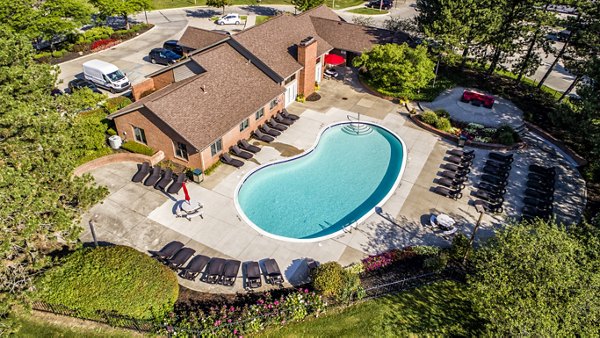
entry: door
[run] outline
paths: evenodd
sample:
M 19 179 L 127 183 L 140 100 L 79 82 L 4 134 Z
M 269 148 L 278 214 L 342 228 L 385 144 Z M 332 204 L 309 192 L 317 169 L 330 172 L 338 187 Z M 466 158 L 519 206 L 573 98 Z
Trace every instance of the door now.
M 315 69 L 315 81 L 318 83 L 322 82 L 321 81 L 322 64 L 320 62 L 316 64 Z
M 289 84 L 286 88 L 285 97 L 285 107 L 289 106 L 289 105 L 295 101 L 297 94 L 297 81 L 293 81 L 293 82 Z

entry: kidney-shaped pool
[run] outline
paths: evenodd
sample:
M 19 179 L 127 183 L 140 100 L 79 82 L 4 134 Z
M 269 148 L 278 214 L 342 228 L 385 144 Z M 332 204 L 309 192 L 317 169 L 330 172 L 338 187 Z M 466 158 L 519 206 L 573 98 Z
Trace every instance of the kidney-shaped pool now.
M 346 228 L 360 222 L 373 213 L 375 209 L 388 199 L 399 184 L 406 160 L 406 149 L 402 140 L 391 131 L 375 124 L 366 122 L 340 122 L 328 126 L 322 130 L 313 148 L 295 157 L 263 165 L 248 173 L 236 188 L 235 199 L 236 208 L 244 220 L 259 232 L 276 239 L 299 242 L 313 242 L 336 236 Z

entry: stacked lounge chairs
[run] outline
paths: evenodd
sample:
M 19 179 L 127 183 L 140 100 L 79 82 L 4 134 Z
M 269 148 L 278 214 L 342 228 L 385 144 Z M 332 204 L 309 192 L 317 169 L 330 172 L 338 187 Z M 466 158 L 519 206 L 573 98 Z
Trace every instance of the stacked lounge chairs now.
M 553 197 L 556 179 L 556 167 L 550 167 L 548 168 L 533 164 L 529 166 L 529 170 L 525 193 L 523 200 L 524 206 L 522 210 L 522 218 L 526 220 L 531 220 L 537 218 L 548 219 L 552 216 L 553 210 Z
M 140 183 L 141 181 L 146 186 L 152 186 L 156 189 L 163 191 L 165 191 L 170 194 L 176 194 L 179 192 L 186 177 L 184 173 L 174 175 L 172 170 L 169 168 L 162 170 L 160 166 L 156 166 L 152 167 L 149 162 L 138 164 L 138 170 L 132 178 L 132 182 Z
M 462 191 L 465 187 L 464 183 L 468 180 L 467 176 L 470 172 L 470 168 L 475 155 L 473 150 L 452 149 L 452 150 L 447 151 L 448 156 L 444 159 L 448 161 L 440 166 L 445 170 L 438 173 L 439 177 L 433 181 L 439 185 L 433 188 L 433 191 L 441 195 L 454 199 L 458 199 L 462 198 Z
M 478 189 L 471 194 L 479 199 L 475 201 L 475 205 L 482 205 L 486 211 L 494 213 L 499 213 L 503 212 L 504 194 L 507 192 L 505 188 L 509 177 L 513 160 L 513 155 L 494 152 L 490 152 L 482 170 L 484 174 L 481 176 L 481 180 L 477 187 Z

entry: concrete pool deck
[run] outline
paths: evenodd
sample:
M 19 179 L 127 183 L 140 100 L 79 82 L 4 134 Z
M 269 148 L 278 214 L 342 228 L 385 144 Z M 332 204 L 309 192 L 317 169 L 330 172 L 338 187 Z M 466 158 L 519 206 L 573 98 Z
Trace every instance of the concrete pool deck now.
M 406 116 L 398 112 L 398 106 L 337 82 L 324 83 L 320 93 L 323 98 L 316 102 L 297 103 L 288 108 L 302 117 L 271 144 L 261 144 L 263 150 L 239 169 L 222 165 L 200 184 L 188 183 L 191 198 L 203 202 L 203 218 L 197 217 L 189 220 L 174 217 L 174 204 L 183 199 L 183 191 L 175 196 L 169 196 L 155 189 L 130 181 L 137 168 L 134 163 L 121 163 L 104 166 L 91 172 L 98 183 L 109 188 L 110 194 L 103 202 L 93 207 L 81 220 L 85 230 L 80 239 L 85 242 L 92 241 L 88 223 L 92 219 L 98 241 L 131 246 L 143 252 L 159 249 L 170 241 L 179 240 L 199 253 L 211 257 L 234 258 L 242 261 L 259 260 L 271 257 L 277 260 L 287 281 L 297 285 L 306 279 L 305 258 L 311 258 L 319 262 L 336 261 L 343 265 L 353 263 L 370 254 L 409 245 L 449 245 L 449 240 L 440 235 L 440 231 L 427 225 L 429 213 L 446 213 L 457 219 L 459 232 L 470 235 L 478 215 L 471 203 L 470 188 L 465 189 L 463 198 L 455 201 L 436 194 L 430 191 L 446 150 L 454 147 L 436 136 L 413 125 Z M 261 164 L 293 155 L 312 146 L 321 128 L 335 121 L 347 121 L 348 114 L 355 118 L 360 111 L 362 119 L 377 123 L 393 131 L 403 139 L 408 150 L 407 164 L 400 184 L 392 196 L 382 207 L 382 213 L 373 215 L 347 232 L 335 238 L 313 243 L 295 243 L 280 241 L 261 235 L 241 220 L 234 206 L 234 191 L 241 178 L 250 170 Z M 523 187 L 525 174 L 519 169 L 531 162 L 529 151 L 517 154 L 507 198 L 507 215 L 515 215 L 519 210 L 519 195 Z M 180 284 L 188 288 L 205 292 L 230 293 L 243 291 L 241 277 L 233 288 L 180 279 Z M 504 215 L 485 215 L 477 238 L 489 237 L 503 220 Z M 477 168 L 483 162 L 487 152 L 477 149 L 477 159 L 468 186 L 473 186 L 478 175 Z M 579 199 L 567 196 L 565 201 L 567 217 L 578 211 Z M 576 179 L 569 188 L 579 192 Z M 545 161 L 545 155 L 539 154 L 540 160 Z M 262 289 L 270 288 L 264 282 Z

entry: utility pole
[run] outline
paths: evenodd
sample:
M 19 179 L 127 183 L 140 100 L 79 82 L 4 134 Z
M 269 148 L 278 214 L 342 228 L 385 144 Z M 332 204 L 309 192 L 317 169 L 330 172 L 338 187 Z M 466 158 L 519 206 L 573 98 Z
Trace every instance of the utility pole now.
M 485 213 L 485 209 L 482 203 L 477 203 L 475 204 L 475 208 L 479 213 L 479 217 L 474 228 L 470 238 L 468 247 L 467 248 L 465 255 L 463 259 L 463 266 L 465 266 L 467 261 L 467 258 L 473 245 L 475 238 L 476 233 L 481 224 L 483 216 Z

